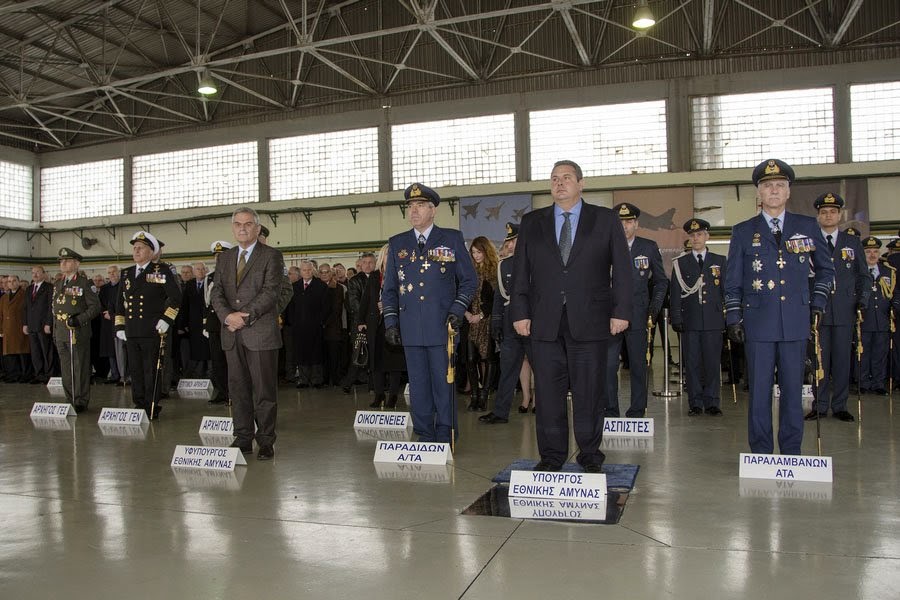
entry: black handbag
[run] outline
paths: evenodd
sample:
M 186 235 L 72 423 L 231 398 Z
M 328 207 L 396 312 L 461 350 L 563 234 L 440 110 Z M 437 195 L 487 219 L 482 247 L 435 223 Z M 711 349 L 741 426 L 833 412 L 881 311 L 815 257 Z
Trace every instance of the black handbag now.
M 369 353 L 366 332 L 358 332 L 353 342 L 352 364 L 358 367 L 367 367 L 369 362 Z

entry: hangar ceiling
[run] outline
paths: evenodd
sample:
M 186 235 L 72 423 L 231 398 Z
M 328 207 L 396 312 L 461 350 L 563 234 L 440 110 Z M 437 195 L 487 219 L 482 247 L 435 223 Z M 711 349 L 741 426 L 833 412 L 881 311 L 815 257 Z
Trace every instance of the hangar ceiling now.
M 535 81 L 540 77 L 629 70 L 633 66 L 711 64 L 716 59 L 739 61 L 794 56 L 796 66 L 900 56 L 900 3 L 895 0 L 648 0 L 657 23 L 644 33 L 630 26 L 637 0 L 0 0 L 0 144 L 41 152 L 234 123 L 303 115 L 319 106 L 386 105 L 394 98 L 445 91 L 458 97 L 481 86 L 503 82 Z M 207 98 L 195 91 L 205 72 L 214 79 L 219 92 Z M 761 61 L 742 69 L 766 68 Z

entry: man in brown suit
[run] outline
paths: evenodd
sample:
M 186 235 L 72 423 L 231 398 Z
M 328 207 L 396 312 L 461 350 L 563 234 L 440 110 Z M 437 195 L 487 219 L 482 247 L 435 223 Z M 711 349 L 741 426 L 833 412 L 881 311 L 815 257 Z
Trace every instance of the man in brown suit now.
M 274 457 L 276 413 L 278 351 L 282 344 L 277 318 L 278 314 L 277 303 L 285 274 L 284 262 L 281 251 L 258 242 L 260 227 L 258 214 L 251 207 L 239 207 L 232 214 L 232 230 L 238 245 L 218 255 L 210 301 L 221 322 L 222 347 L 226 354 L 228 365 L 228 385 L 233 407 L 235 441 L 233 446 L 251 454 L 254 420 L 258 427 L 255 437 L 259 446 L 258 460 L 267 460 Z

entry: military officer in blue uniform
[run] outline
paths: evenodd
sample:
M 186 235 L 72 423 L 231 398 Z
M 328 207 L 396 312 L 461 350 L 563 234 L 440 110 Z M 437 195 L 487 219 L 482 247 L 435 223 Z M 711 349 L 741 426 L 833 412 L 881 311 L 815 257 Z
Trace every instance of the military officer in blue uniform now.
M 518 224 L 507 223 L 504 244 L 508 244 L 511 253 L 498 263 L 497 294 L 493 304 L 491 320 L 491 332 L 500 354 L 500 370 L 498 386 L 495 398 L 493 411 L 479 417 L 479 421 L 489 424 L 507 423 L 511 404 L 516 388 L 524 358 L 530 355 L 530 338 L 521 336 L 515 332 L 508 307 L 512 288 L 515 244 L 518 234 Z
M 668 287 L 668 280 L 665 274 L 661 255 L 657 242 L 635 235 L 639 225 L 640 210 L 632 204 L 620 203 L 613 207 L 613 212 L 618 215 L 624 229 L 632 261 L 633 297 L 632 314 L 627 331 L 610 338 L 607 357 L 607 374 L 608 396 L 605 417 L 619 417 L 618 380 L 617 373 L 619 369 L 621 349 L 624 342 L 628 351 L 631 389 L 630 405 L 626 413 L 627 417 L 644 417 L 646 412 L 648 367 L 646 357 L 648 350 L 648 340 L 647 327 L 654 324 L 662 308 Z
M 671 325 L 674 331 L 680 333 L 689 404 L 688 416 L 696 416 L 705 413 L 714 416 L 722 416 L 720 395 L 721 379 L 720 363 L 725 326 L 724 311 L 724 283 L 726 271 L 726 257 L 710 252 L 707 247 L 709 237 L 710 223 L 702 219 L 691 218 L 682 226 L 691 241 L 691 249 L 674 260 L 670 288 Z
M 849 423 L 856 419 L 847 409 L 850 385 L 851 367 L 856 361 L 852 353 L 852 340 L 857 318 L 857 310 L 864 311 L 871 291 L 872 279 L 866 267 L 859 238 L 838 230 L 842 210 L 845 204 L 844 199 L 836 193 L 828 192 L 819 196 L 814 202 L 818 222 L 835 270 L 835 278 L 820 326 L 820 339 L 823 376 L 816 394 L 816 406 L 804 417 L 809 420 L 827 416 L 829 405 L 835 418 Z
M 92 331 L 91 321 L 98 316 L 101 308 L 99 299 L 91 287 L 91 280 L 78 272 L 82 256 L 71 249 L 63 247 L 58 252 L 60 271 L 64 276 L 53 284 L 53 293 L 50 308 L 53 340 L 59 355 L 63 387 L 67 401 L 72 403 L 77 414 L 87 410 L 90 399 L 90 389 L 91 369 L 90 352 Z M 51 333 L 50 326 L 45 326 L 45 333 Z
M 476 291 L 477 277 L 462 235 L 458 230 L 434 226 L 434 217 L 441 198 L 435 191 L 419 183 L 414 183 L 405 190 L 404 196 L 408 203 L 407 212 L 413 229 L 391 237 L 383 281 L 382 298 L 386 342 L 393 345 L 403 344 L 409 378 L 411 406 L 414 431 L 422 442 L 451 442 L 451 429 L 458 436 L 456 424 L 455 386 L 447 382 L 448 368 L 448 327 L 458 332 L 464 314 Z
M 162 374 L 154 396 L 154 386 L 161 339 L 166 336 L 177 317 L 181 302 L 182 292 L 172 265 L 166 262 L 153 260 L 159 253 L 161 244 L 150 232 L 138 231 L 131 239 L 134 264 L 122 270 L 120 290 L 117 302 L 115 322 L 116 336 L 126 342 L 128 372 L 132 381 L 132 397 L 135 407 L 144 409 L 151 419 L 156 419 L 161 411 L 160 394 L 169 384 Z M 155 408 L 151 415 L 151 409 L 155 403 Z
M 733 342 L 744 343 L 748 368 L 750 401 L 748 435 L 751 452 L 769 454 L 774 452 L 771 399 L 776 365 L 780 389 L 780 421 L 778 445 L 781 454 L 800 455 L 803 435 L 803 415 L 801 399 L 806 350 L 812 324 L 821 318 L 833 285 L 834 267 L 824 238 L 816 220 L 811 217 L 785 212 L 795 172 L 786 162 L 770 158 L 755 167 L 752 177 L 762 209 L 761 213 L 734 226 L 727 260 L 726 289 L 726 321 L 729 337 Z M 815 280 L 811 293 L 808 281 L 811 264 Z
M 882 242 L 876 237 L 867 237 L 862 242 L 865 254 L 866 267 L 871 278 L 871 293 L 867 300 L 862 326 L 862 346 L 860 389 L 864 393 L 886 396 L 887 364 L 889 349 L 889 337 L 891 333 L 891 313 L 900 311 L 900 294 L 895 294 L 898 271 L 880 256 Z

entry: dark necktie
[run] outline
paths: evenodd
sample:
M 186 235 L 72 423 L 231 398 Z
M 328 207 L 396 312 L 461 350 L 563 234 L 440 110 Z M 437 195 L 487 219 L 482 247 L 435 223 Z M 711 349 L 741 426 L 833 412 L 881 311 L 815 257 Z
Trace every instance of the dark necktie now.
M 876 271 L 874 267 L 872 267 L 871 269 L 870 267 L 870 272 L 874 280 L 875 279 L 877 278 L 876 273 Z
M 835 247 L 833 242 L 833 238 L 831 234 L 830 234 L 826 236 L 828 248 L 829 248 L 829 252 L 830 254 L 834 252 Z
M 774 216 L 771 220 L 772 233 L 776 239 L 776 243 L 780 246 L 782 233 L 780 225 L 780 219 Z
M 419 234 L 418 239 L 418 247 L 420 254 L 424 252 L 426 240 L 424 234 Z
M 570 218 L 572 213 L 568 212 L 563 212 L 564 222 L 561 229 L 559 241 L 559 247 L 563 265 L 567 264 L 572 246 L 572 227 Z
M 704 263 L 703 256 L 702 254 L 698 254 L 697 256 L 697 260 L 700 271 L 702 274 Z
M 202 280 L 198 280 L 197 283 L 197 291 L 199 292 L 203 291 L 202 290 L 203 285 Z
M 240 284 L 243 276 L 244 271 L 246 267 L 246 259 L 247 251 L 242 249 L 240 256 L 237 268 L 237 279 L 236 277 L 237 284 Z
M 36 285 L 33 286 L 32 298 L 33 302 L 36 297 L 36 296 L 38 290 L 38 286 Z

